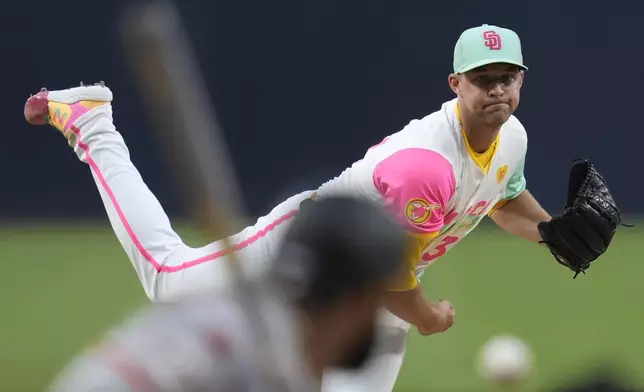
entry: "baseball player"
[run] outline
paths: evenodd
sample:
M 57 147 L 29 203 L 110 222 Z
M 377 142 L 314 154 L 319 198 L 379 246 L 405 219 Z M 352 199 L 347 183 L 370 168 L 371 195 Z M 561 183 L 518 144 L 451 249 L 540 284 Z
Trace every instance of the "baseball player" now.
M 524 170 L 528 134 L 513 113 L 518 105 L 525 72 L 520 39 L 514 31 L 497 26 L 483 25 L 465 30 L 457 40 L 454 51 L 453 71 L 447 80 L 456 97 L 442 104 L 440 109 L 419 120 L 415 120 L 368 150 L 364 157 L 315 191 L 306 191 L 287 199 L 255 224 L 232 237 L 249 273 L 260 274 L 302 201 L 337 194 L 350 194 L 382 203 L 415 240 L 415 248 L 406 262 L 406 272 L 391 285 L 381 323 L 381 355 L 374 355 L 362 373 L 329 372 L 324 378 L 323 391 L 391 391 L 402 364 L 405 342 L 410 323 L 423 335 L 445 331 L 453 324 L 454 310 L 448 301 L 431 302 L 425 298 L 418 282 L 424 269 L 445 254 L 471 232 L 486 215 L 511 234 L 546 246 L 558 262 L 579 274 L 607 249 L 621 220 L 618 210 L 603 180 L 589 161 L 577 161 L 571 170 L 569 195 L 564 213 L 552 218 L 526 189 Z M 201 287 L 224 286 L 227 279 L 222 264 L 215 261 L 223 255 L 219 241 L 198 249 L 186 246 L 172 228 L 158 201 L 145 185 L 130 159 L 124 141 L 112 122 L 111 91 L 99 85 L 58 91 L 42 91 L 27 102 L 24 113 L 31 123 L 52 125 L 63 133 L 81 161 L 89 165 L 100 192 L 113 228 L 136 270 L 146 292 L 151 299 L 166 298 Z
M 294 392 L 319 391 L 323 370 L 328 367 L 354 369 L 362 366 L 373 344 L 376 315 L 388 281 L 400 271 L 400 258 L 405 256 L 408 239 L 405 233 L 379 205 L 355 198 L 331 197 L 314 204 L 301 212 L 289 229 L 265 279 L 257 283 L 250 295 L 263 322 L 262 331 L 257 331 L 258 322 L 239 300 L 240 292 L 223 295 L 200 294 L 176 301 L 146 307 L 108 334 L 102 343 L 74 359 L 52 384 L 51 391 L 74 392 L 110 391 L 115 392 L 176 392 L 255 391 Z M 257 355 L 267 349 L 267 357 Z

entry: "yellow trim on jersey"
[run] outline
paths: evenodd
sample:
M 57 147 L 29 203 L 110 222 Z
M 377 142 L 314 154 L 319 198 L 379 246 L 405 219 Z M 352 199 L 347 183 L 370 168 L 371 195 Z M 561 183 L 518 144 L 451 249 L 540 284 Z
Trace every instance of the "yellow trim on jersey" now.
M 426 234 L 420 234 L 410 233 L 412 239 L 410 249 L 407 257 L 404 261 L 404 268 L 400 276 L 395 279 L 388 287 L 388 291 L 407 291 L 412 290 L 418 286 L 418 281 L 416 277 L 416 267 L 422 252 L 429 244 L 429 243 L 439 235 L 439 231 Z
M 425 233 L 409 233 L 409 235 L 415 239 L 423 241 L 430 241 L 437 237 L 440 232 L 436 231 L 437 232 Z
M 473 150 L 468 140 L 464 127 L 462 126 L 462 122 L 459 108 L 457 103 L 455 107 L 456 115 L 461 126 L 461 131 L 468 153 L 472 159 L 481 170 L 486 174 L 488 174 L 491 166 L 490 164 L 496 152 L 500 137 L 500 133 L 497 134 L 497 136 L 491 146 L 483 153 L 479 153 Z
M 487 215 L 490 216 L 499 209 L 506 205 L 509 200 L 501 200 L 495 204 L 493 208 L 489 211 Z

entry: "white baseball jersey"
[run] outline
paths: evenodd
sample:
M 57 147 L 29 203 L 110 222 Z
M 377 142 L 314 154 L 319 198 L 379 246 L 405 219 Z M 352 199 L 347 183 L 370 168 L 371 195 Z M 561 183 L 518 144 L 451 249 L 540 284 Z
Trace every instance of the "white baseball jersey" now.
M 329 194 L 346 192 L 382 202 L 391 212 L 418 239 L 418 249 L 413 253 L 405 279 L 397 284 L 393 289 L 405 290 L 413 288 L 425 267 L 444 254 L 476 227 L 485 215 L 491 213 L 505 201 L 516 197 L 525 189 L 526 183 L 523 171 L 527 147 L 527 135 L 521 123 L 513 116 L 502 126 L 497 138 L 488 151 L 478 154 L 470 148 L 461 121 L 456 98 L 443 104 L 441 109 L 419 120 L 413 120 L 402 130 L 386 138 L 379 144 L 369 149 L 364 158 L 358 161 L 340 175 L 322 186 L 317 193 L 320 199 Z

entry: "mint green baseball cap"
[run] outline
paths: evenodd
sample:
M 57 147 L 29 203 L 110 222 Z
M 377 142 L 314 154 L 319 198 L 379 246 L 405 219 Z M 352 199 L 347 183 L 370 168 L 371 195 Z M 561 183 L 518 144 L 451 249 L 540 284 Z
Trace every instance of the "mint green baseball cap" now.
M 453 63 L 454 69 L 454 73 L 460 74 L 482 66 L 494 63 L 506 63 L 516 65 L 525 70 L 529 69 L 523 63 L 523 59 L 520 39 L 518 35 L 512 30 L 492 25 L 483 24 L 482 26 L 471 28 L 464 31 L 459 38 L 455 46 Z

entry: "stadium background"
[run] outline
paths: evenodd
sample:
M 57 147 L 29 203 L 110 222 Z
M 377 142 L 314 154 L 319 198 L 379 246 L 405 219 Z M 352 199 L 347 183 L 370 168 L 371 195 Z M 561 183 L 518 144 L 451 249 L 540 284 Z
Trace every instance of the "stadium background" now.
M 487 22 L 515 29 L 521 37 L 528 71 L 518 115 L 529 132 L 530 144 L 526 170 L 529 189 L 554 213 L 564 204 L 570 160 L 580 156 L 591 157 L 608 180 L 623 211 L 635 219 L 641 212 L 642 181 L 637 178 L 642 137 L 640 121 L 642 81 L 638 67 L 643 58 L 637 27 L 644 16 L 644 2 L 618 1 L 593 3 L 548 1 L 517 3 L 352 0 L 319 2 L 240 0 L 181 0 L 179 4 L 187 20 L 252 213 L 261 214 L 292 192 L 316 185 L 338 173 L 384 136 L 433 111 L 452 96 L 446 82 L 454 43 L 463 29 Z M 115 119 L 146 182 L 178 223 L 182 217 L 180 190 L 175 189 L 142 110 L 141 98 L 125 65 L 115 24 L 125 1 L 96 2 L 35 0 L 14 3 L 2 13 L 3 90 L 0 99 L 5 140 L 0 145 L 2 174 L 0 252 L 0 390 L 33 390 L 45 384 L 75 352 L 99 337 L 102 330 L 146 301 L 132 270 L 112 233 L 87 167 L 79 163 L 56 131 L 27 126 L 21 116 L 24 100 L 43 85 L 53 89 L 104 79 L 115 93 Z M 489 386 L 478 379 L 472 362 L 478 348 L 493 334 L 508 332 L 522 336 L 536 350 L 536 372 L 523 387 L 540 390 L 569 384 L 600 369 L 618 369 L 625 381 L 644 387 L 644 316 L 639 302 L 644 294 L 641 229 L 621 230 L 611 250 L 586 275 L 575 280 L 544 251 L 486 225 L 429 270 L 423 282 L 432 297 L 451 298 L 458 312 L 457 324 L 448 334 L 422 339 L 414 333 L 397 391 L 481 390 Z M 176 224 L 192 244 L 204 243 L 187 225 Z

